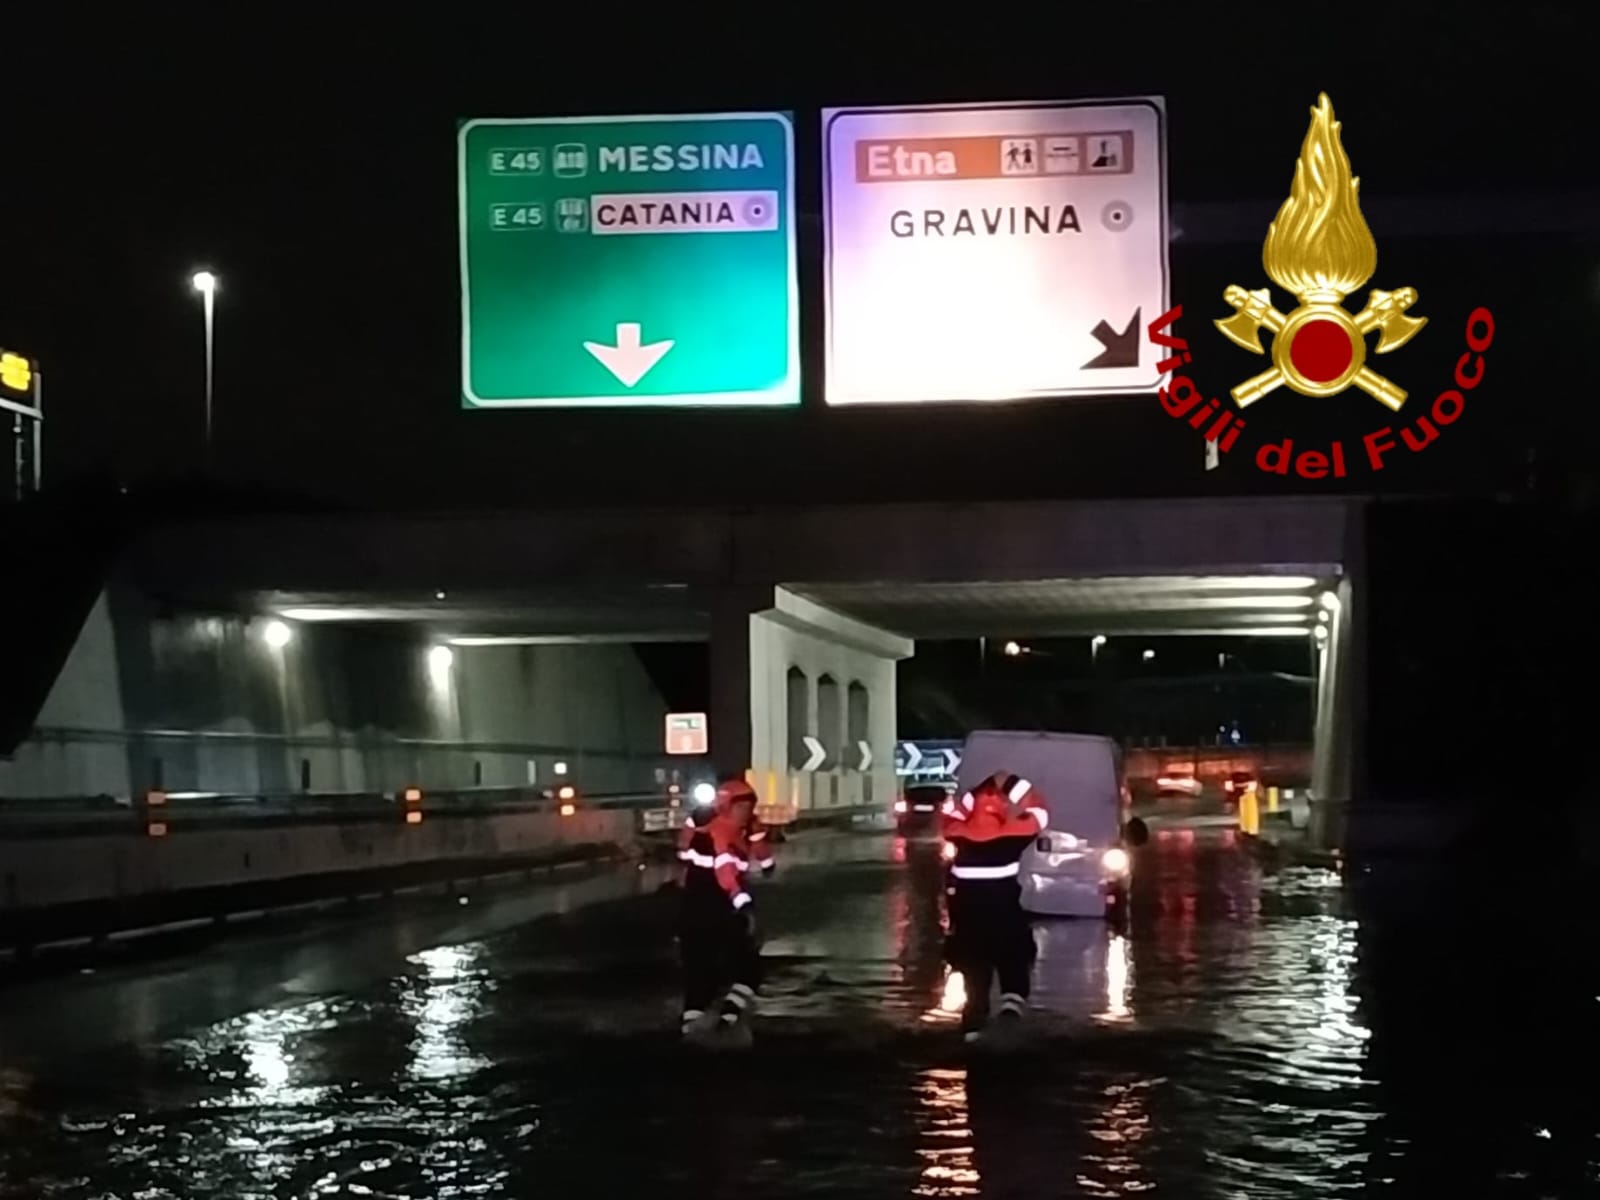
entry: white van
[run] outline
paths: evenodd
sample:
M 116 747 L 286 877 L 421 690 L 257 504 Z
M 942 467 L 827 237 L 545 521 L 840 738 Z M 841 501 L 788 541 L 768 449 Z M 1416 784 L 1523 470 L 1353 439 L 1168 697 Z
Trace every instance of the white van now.
M 958 776 L 959 793 L 966 793 L 999 771 L 1030 779 L 1044 799 L 1050 815 L 1048 828 L 1022 856 L 1020 871 L 1023 908 L 1039 915 L 1103 917 L 1125 913 L 1131 868 L 1127 846 L 1142 844 L 1147 835 L 1142 822 L 1129 820 L 1119 750 L 1112 739 L 1091 735 L 1013 731 L 972 732 L 965 744 Z

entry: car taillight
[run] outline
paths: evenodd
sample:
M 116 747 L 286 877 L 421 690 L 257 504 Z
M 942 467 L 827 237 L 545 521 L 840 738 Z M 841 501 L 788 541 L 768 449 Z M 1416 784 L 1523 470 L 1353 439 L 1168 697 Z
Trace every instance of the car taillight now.
M 894 812 L 897 814 L 905 814 L 908 808 L 906 800 L 902 798 L 897 800 L 894 805 Z

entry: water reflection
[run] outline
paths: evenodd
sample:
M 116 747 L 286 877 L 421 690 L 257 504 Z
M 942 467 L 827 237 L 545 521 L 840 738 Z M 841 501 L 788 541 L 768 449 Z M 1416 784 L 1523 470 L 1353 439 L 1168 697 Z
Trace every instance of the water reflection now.
M 435 947 L 409 957 L 408 962 L 423 969 L 423 975 L 403 997 L 402 1008 L 417 1030 L 411 1045 L 412 1056 L 407 1073 L 418 1081 L 439 1081 L 473 1073 L 488 1065 L 487 1059 L 470 1051 L 465 1044 L 462 1031 L 481 1010 L 485 993 L 492 985 L 479 964 L 484 949 L 480 944 Z
M 1106 978 L 1106 1007 L 1101 1016 L 1110 1021 L 1125 1021 L 1131 1019 L 1132 972 L 1128 939 L 1120 934 L 1112 934 L 1107 949 Z
M 967 1092 L 967 1073 L 964 1069 L 928 1068 L 919 1074 L 913 1089 L 918 1104 L 917 1113 L 922 1144 L 916 1149 L 921 1169 L 911 1194 L 926 1197 L 979 1196 L 980 1175 L 976 1165 Z
M 967 997 L 964 974 L 947 967 L 942 992 L 939 1000 L 935 1006 L 923 1015 L 924 1022 L 941 1023 L 949 1023 L 959 1019 L 965 1008 Z
M 1134 1195 L 1154 1189 L 1157 1183 L 1144 1177 L 1139 1155 L 1151 1132 L 1152 1125 L 1147 1102 L 1152 1089 L 1165 1080 L 1129 1077 L 1107 1083 L 1101 1090 L 1100 1108 L 1086 1131 L 1097 1145 L 1082 1156 L 1077 1182 L 1087 1195 L 1118 1196 Z
M 339 1014 L 333 1001 L 320 1000 L 294 1006 L 253 1011 L 213 1027 L 194 1041 L 184 1045 L 185 1057 L 214 1080 L 235 1084 L 229 1093 L 208 1102 L 215 1107 L 311 1107 L 323 1102 L 331 1089 L 296 1078 L 305 1074 L 298 1061 L 299 1044 L 315 1031 L 335 1027 Z

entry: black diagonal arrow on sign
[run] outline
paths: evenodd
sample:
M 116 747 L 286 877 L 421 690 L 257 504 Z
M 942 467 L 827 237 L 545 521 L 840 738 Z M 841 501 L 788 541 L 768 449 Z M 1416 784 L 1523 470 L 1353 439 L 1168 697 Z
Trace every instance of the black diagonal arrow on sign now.
M 1102 352 L 1084 365 L 1083 369 L 1134 367 L 1139 366 L 1139 344 L 1138 329 L 1142 310 L 1136 309 L 1131 319 L 1119 334 L 1103 318 L 1092 331 L 1092 335 L 1105 347 Z

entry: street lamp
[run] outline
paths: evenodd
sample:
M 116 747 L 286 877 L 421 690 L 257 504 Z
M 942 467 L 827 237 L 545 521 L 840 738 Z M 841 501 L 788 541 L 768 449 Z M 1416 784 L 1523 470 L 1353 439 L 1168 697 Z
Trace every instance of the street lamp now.
M 208 270 L 194 272 L 190 285 L 201 295 L 203 303 L 205 338 L 205 445 L 208 461 L 210 456 L 212 435 L 214 356 L 215 296 L 218 283 L 217 275 Z
M 1003 648 L 1003 653 L 1009 657 L 1015 657 L 1020 656 L 1023 652 L 1023 648 L 1017 641 L 1007 641 Z
M 1091 657 L 1092 661 L 1097 660 L 1099 650 L 1106 644 L 1107 640 L 1105 635 L 1095 635 L 1091 640 Z

